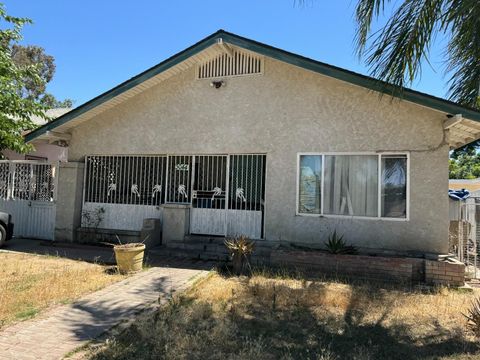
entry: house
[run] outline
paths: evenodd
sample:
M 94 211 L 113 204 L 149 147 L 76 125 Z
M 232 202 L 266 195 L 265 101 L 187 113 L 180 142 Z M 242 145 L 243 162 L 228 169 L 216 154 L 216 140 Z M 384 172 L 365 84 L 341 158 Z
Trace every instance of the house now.
M 416 91 L 404 89 L 401 100 L 380 95 L 389 91 L 388 86 L 366 76 L 313 60 L 220 30 L 179 53 L 37 129 L 26 136 L 26 140 L 35 144 L 53 142 L 62 138 L 68 146 L 68 161 L 60 165 L 57 194 L 55 239 L 73 242 L 82 223 L 82 212 L 104 211 L 98 228 L 140 232 L 145 218 L 161 218 L 164 243 L 182 240 L 189 235 L 226 236 L 243 234 L 263 242 L 320 247 L 334 230 L 342 234 L 347 242 L 369 252 L 444 254 L 448 252 L 449 208 L 447 192 L 449 151 L 480 137 L 480 112 Z
M 3 150 L 2 155 L 9 160 L 26 160 L 49 161 L 68 161 L 68 148 L 62 144 L 63 143 L 54 137 L 50 137 L 49 141 L 39 141 L 35 142 L 35 151 L 27 154 L 20 154 L 10 150 Z M 53 120 L 70 111 L 70 108 L 55 108 L 46 110 L 45 114 L 48 118 Z M 47 119 L 37 116 L 33 116 L 31 120 L 35 125 L 40 126 L 44 125 L 48 123 Z

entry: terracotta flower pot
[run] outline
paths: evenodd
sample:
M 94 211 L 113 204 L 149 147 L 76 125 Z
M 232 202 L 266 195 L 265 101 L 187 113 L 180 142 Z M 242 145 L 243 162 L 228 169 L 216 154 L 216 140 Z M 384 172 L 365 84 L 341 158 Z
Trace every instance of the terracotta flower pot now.
M 130 243 L 132 244 L 115 245 L 114 248 L 115 256 L 119 272 L 124 274 L 141 271 L 143 266 L 143 261 L 145 246 L 144 244 L 136 243 Z

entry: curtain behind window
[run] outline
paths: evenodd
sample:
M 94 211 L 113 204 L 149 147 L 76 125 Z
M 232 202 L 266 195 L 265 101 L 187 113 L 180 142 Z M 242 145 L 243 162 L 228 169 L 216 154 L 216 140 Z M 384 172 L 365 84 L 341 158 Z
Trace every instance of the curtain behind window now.
M 324 198 L 324 213 L 327 214 L 365 216 L 370 216 L 374 217 L 378 216 L 378 156 L 374 155 L 327 155 L 325 158 L 325 174 L 324 185 L 325 189 Z
M 407 199 L 407 159 L 405 155 L 382 155 L 382 201 L 381 205 L 382 217 L 404 218 L 406 217 Z
M 302 155 L 300 158 L 299 181 L 299 207 L 298 212 L 303 213 L 320 214 L 321 210 L 321 184 L 322 162 L 322 157 L 319 155 Z

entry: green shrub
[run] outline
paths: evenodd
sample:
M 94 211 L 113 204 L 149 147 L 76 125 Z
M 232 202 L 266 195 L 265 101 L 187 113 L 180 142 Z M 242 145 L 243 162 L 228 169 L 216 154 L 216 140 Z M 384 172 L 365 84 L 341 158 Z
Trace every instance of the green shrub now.
M 333 254 L 355 254 L 357 253 L 357 249 L 353 246 L 351 245 L 347 245 L 345 241 L 343 239 L 343 235 L 339 236 L 335 230 L 329 237 L 327 242 L 325 242 L 325 245 L 327 249 L 327 251 Z
M 250 266 L 249 265 L 249 257 L 253 252 L 255 248 L 255 243 L 246 236 L 242 235 L 230 239 L 226 239 L 224 243 L 228 250 L 231 256 L 232 260 L 233 269 L 236 274 L 239 275 L 244 273 L 246 265 Z
M 473 300 L 472 304 L 466 316 L 467 320 L 467 326 L 477 338 L 480 338 L 480 298 L 475 298 L 477 299 Z

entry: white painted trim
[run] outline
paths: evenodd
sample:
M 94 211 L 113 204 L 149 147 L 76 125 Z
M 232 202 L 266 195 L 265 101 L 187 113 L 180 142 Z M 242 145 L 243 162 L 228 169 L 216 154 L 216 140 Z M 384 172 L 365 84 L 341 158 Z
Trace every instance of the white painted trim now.
M 411 184 L 410 175 L 410 161 L 411 163 L 410 156 L 410 152 L 408 152 L 407 154 L 406 152 L 407 160 L 407 187 L 406 202 L 407 200 L 406 207 L 406 216 L 405 220 L 408 221 L 410 220 L 410 188 Z
M 296 199 L 295 214 L 298 215 L 300 214 L 299 209 L 299 195 L 300 177 L 300 158 L 301 154 L 299 153 L 297 153 L 296 170 Z
M 377 164 L 377 218 L 381 218 L 382 208 L 382 185 L 381 187 L 382 179 L 382 155 L 378 153 Z
M 264 206 L 263 215 L 262 227 L 263 237 L 259 240 L 262 240 L 267 239 L 266 230 L 266 222 L 267 216 L 266 218 L 267 210 L 267 185 L 268 163 L 269 165 L 268 158 L 268 154 L 266 153 L 258 153 L 255 155 L 265 155 L 265 160 L 264 164 L 265 168 L 264 181 L 262 185 L 264 193 L 264 201 L 263 208 Z
M 461 114 L 457 114 L 452 117 L 444 121 L 443 126 L 444 129 L 447 130 L 462 122 L 463 120 L 463 118 Z
M 410 221 L 410 152 L 400 151 L 387 151 L 383 152 L 297 152 L 297 163 L 296 198 L 296 207 L 295 212 L 296 216 L 333 218 L 354 219 L 406 222 Z M 325 156 L 329 155 L 378 155 L 377 164 L 378 162 L 378 205 L 377 217 L 362 216 L 354 215 L 346 215 L 324 214 L 324 198 L 325 188 L 324 184 L 325 172 Z M 383 155 L 399 155 L 406 156 L 407 161 L 406 186 L 406 215 L 404 218 L 382 217 L 381 214 L 381 165 L 382 167 L 381 160 Z M 320 214 L 299 213 L 299 185 L 300 157 L 305 155 L 322 156 L 322 162 L 321 193 L 321 210 Z

